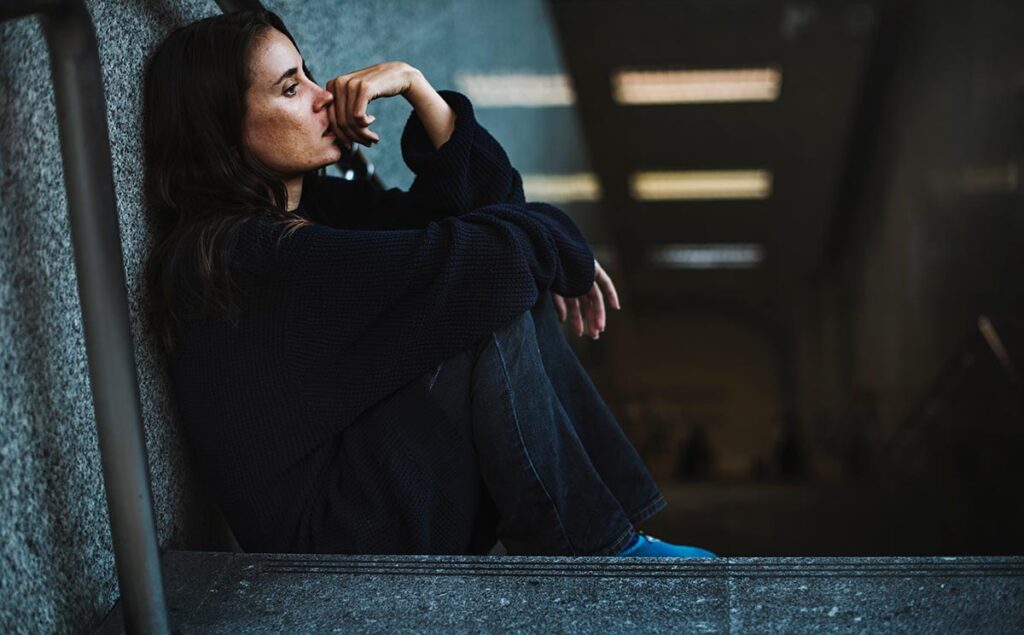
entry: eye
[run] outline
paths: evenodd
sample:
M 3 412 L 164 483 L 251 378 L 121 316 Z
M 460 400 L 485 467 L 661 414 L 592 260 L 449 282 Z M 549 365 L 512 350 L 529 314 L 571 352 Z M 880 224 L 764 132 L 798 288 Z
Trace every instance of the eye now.
M 297 83 L 289 86 L 285 89 L 284 88 L 283 94 L 287 95 L 288 96 L 294 96 L 295 94 L 294 90 L 295 90 L 298 85 Z

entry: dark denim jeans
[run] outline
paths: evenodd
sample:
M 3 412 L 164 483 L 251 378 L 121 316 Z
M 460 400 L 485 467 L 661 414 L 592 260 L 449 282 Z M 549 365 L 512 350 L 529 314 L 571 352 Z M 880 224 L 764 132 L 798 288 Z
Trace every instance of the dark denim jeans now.
M 634 528 L 667 504 L 639 456 L 599 394 L 566 340 L 549 292 L 545 291 L 536 306 L 480 342 L 476 349 L 438 366 L 426 386 L 440 403 L 464 400 L 466 371 L 470 371 L 471 429 L 480 472 L 490 498 L 482 507 L 483 523 L 496 522 L 495 533 L 510 555 L 615 555 L 624 548 Z

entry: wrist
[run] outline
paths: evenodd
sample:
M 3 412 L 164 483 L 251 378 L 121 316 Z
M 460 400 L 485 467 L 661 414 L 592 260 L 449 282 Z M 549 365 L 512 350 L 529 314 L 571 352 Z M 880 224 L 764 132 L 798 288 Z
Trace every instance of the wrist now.
M 415 108 L 429 98 L 432 93 L 436 94 L 436 92 L 426 79 L 423 73 L 415 67 L 409 66 L 408 71 L 408 87 L 403 91 L 402 96 Z
M 402 94 L 413 108 L 429 137 L 435 149 L 439 149 L 451 136 L 454 130 L 456 115 L 444 98 L 434 89 L 418 69 L 410 67 L 412 73 L 408 89 Z

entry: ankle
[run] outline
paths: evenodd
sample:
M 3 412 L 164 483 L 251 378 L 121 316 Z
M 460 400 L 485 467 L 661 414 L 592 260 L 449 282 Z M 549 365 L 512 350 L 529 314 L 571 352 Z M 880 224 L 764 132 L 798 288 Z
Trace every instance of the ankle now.
M 640 541 L 640 536 L 638 532 L 634 530 L 626 544 L 622 547 L 617 555 L 621 555 L 627 551 L 633 548 Z

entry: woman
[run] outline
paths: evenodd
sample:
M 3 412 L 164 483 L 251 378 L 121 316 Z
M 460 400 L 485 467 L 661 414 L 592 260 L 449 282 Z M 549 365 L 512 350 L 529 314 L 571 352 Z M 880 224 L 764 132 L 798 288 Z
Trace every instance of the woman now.
M 434 90 L 419 71 L 399 61 L 379 64 L 330 80 L 324 89 L 314 82 L 288 30 L 273 12 L 241 12 L 206 19 L 173 32 L 153 53 L 145 75 L 146 188 L 158 238 L 147 268 L 154 325 L 169 357 L 172 387 L 196 461 L 242 547 L 251 552 L 485 554 L 499 538 L 510 554 L 714 556 L 708 551 L 667 544 L 637 532 L 633 527 L 664 507 L 666 502 L 564 340 L 549 292 L 564 306 L 589 297 L 588 327 L 593 337 L 604 327 L 600 285 L 614 298 L 614 289 L 572 219 L 553 206 L 524 201 L 521 180 L 498 143 L 476 122 L 470 102 L 457 92 Z M 413 107 L 401 139 L 402 155 L 417 177 L 409 190 L 378 191 L 368 182 L 327 178 L 320 170 L 356 143 L 376 143 L 366 106 L 373 98 L 404 96 Z

